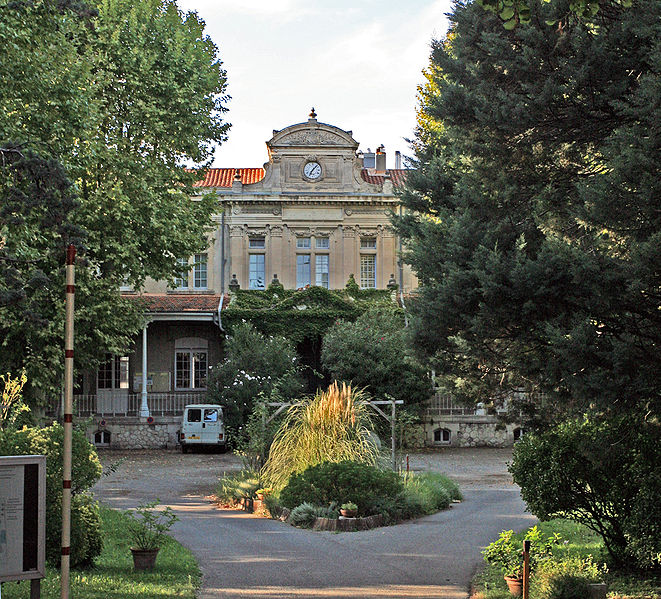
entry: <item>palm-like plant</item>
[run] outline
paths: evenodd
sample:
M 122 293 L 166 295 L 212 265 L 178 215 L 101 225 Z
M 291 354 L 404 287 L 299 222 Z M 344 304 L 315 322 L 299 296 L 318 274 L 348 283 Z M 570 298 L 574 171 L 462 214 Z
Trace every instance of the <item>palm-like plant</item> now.
M 335 382 L 325 391 L 320 391 L 313 397 L 297 403 L 290 408 L 271 446 L 269 457 L 263 469 L 261 478 L 278 490 L 284 487 L 292 474 L 301 472 L 310 466 L 325 462 L 338 462 L 346 460 L 375 464 L 379 457 L 378 449 L 369 436 L 374 429 L 365 393 L 353 389 L 345 383 L 340 386 Z

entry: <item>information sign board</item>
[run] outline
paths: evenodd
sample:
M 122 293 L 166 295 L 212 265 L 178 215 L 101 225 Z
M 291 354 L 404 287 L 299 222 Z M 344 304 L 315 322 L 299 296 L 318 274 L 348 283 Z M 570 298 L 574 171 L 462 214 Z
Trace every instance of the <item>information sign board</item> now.
M 0 456 L 0 582 L 43 578 L 45 574 L 45 526 L 46 456 Z

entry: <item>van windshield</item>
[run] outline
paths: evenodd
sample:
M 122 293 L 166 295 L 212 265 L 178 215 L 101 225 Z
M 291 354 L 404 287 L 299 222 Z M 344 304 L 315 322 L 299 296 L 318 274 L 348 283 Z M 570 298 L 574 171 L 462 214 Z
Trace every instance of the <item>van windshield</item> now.
M 188 412 L 187 421 L 190 422 L 201 422 L 201 409 L 197 408 L 195 409 L 189 409 Z

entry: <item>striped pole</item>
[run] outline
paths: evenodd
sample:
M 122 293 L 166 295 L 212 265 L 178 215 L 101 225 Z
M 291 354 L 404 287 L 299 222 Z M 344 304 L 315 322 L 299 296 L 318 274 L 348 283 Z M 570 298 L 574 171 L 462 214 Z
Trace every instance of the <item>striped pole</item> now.
M 75 278 L 74 265 L 76 250 L 73 245 L 69 245 L 66 254 L 66 308 L 65 331 L 65 367 L 64 390 L 64 408 L 63 412 L 64 426 L 63 472 L 62 515 L 61 562 L 61 599 L 69 599 L 70 583 L 69 576 L 70 570 L 71 488 L 73 409 L 73 370 L 74 354 L 73 345 Z

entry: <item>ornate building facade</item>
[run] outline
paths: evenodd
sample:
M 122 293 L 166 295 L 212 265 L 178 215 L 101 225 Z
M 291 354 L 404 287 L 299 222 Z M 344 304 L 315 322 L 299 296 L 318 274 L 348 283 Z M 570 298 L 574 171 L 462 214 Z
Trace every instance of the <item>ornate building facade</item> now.
M 222 312 L 232 288 L 264 290 L 275 277 L 288 289 L 317 285 L 331 289 L 344 288 L 351 274 L 362 288 L 385 288 L 395 282 L 404 293 L 416 287 L 416 280 L 407 266 L 399 262 L 400 241 L 390 226 L 390 215 L 400 209 L 395 189 L 404 184 L 405 169 L 387 169 L 384 149 L 361 154 L 351 132 L 318 121 L 313 110 L 307 121 L 275 131 L 267 143 L 268 161 L 262 168 L 210 168 L 196 185 L 199 194 L 215 194 L 219 205 L 207 252 L 180 259 L 181 272 L 173 287 L 162 281 L 148 280 L 141 291 L 123 290 L 128 296 L 140 298 L 146 307 L 146 325 L 132 355 L 109 357 L 108 363 L 84 381 L 80 406 L 88 405 L 87 413 L 109 415 L 102 420 L 108 428 L 111 415 L 144 419 L 178 412 L 185 404 L 203 398 L 208 369 L 222 357 Z M 114 446 L 110 429 L 95 432 Z

